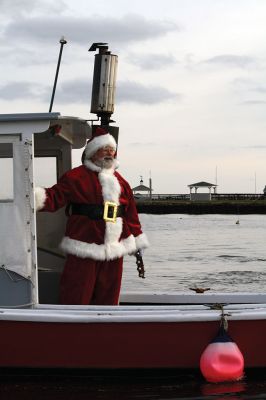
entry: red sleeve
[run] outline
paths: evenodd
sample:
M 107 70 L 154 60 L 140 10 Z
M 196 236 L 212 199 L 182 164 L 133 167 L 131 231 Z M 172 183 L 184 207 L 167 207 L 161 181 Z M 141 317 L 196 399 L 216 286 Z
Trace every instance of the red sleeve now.
M 129 185 L 126 185 L 127 194 L 128 200 L 128 204 L 125 211 L 125 218 L 128 226 L 131 232 L 135 237 L 141 234 L 142 234 L 141 224 L 140 223 L 137 210 L 135 201 L 132 190 L 131 189 Z
M 48 211 L 53 212 L 66 205 L 70 202 L 70 198 L 72 190 L 72 183 L 69 177 L 69 173 L 65 173 L 60 179 L 57 184 L 56 184 L 50 188 L 37 188 L 35 192 L 35 196 L 37 204 L 37 210 Z

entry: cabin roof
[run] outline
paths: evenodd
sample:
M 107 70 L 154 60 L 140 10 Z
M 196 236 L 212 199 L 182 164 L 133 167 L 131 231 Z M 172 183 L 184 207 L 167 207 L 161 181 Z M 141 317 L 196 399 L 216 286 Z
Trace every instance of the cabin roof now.
M 9 122 L 20 121 L 31 121 L 48 120 L 52 120 L 59 119 L 60 115 L 60 113 L 55 112 L 53 113 L 27 113 L 7 114 L 0 114 L 0 122 L 6 122 L 11 121 Z
M 48 125 L 47 135 L 54 134 L 53 127 L 58 126 L 61 128 L 56 134 L 58 136 L 65 140 L 72 145 L 72 149 L 78 149 L 83 147 L 86 145 L 86 141 L 91 137 L 91 127 L 86 120 L 77 117 L 67 116 L 61 116 L 60 113 L 56 112 L 51 113 L 47 112 L 48 113 L 29 113 L 7 114 L 0 114 L 0 124 L 3 125 L 11 123 L 16 126 L 19 126 L 19 124 L 32 124 L 36 123 L 36 131 L 33 127 L 33 132 L 37 134 L 41 133 L 43 135 L 45 132 L 39 132 L 39 123 L 44 122 Z M 5 130 L 0 130 L 0 134 L 6 134 Z

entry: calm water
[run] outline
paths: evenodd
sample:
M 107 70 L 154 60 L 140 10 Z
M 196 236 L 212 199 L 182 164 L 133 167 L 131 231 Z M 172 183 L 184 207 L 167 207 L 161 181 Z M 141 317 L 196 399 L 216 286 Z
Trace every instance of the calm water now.
M 189 287 L 200 286 L 210 287 L 212 291 L 234 292 L 238 291 L 253 292 L 263 292 L 266 287 L 266 248 L 265 244 L 266 228 L 266 216 L 258 215 L 244 215 L 239 217 L 240 224 L 236 224 L 238 217 L 231 215 L 203 215 L 195 216 L 183 215 L 140 215 L 143 227 L 152 245 L 143 255 L 147 272 L 145 280 L 138 278 L 134 257 L 126 257 L 123 284 L 123 291 L 189 291 Z M 247 371 L 244 381 L 230 384 L 207 384 L 198 371 L 181 373 L 176 371 L 153 372 L 148 374 L 137 371 L 126 372 L 93 372 L 75 371 L 71 373 L 50 372 L 46 375 L 40 371 L 16 374 L 12 371 L 0 371 L 0 400 L 58 399 L 93 400 L 128 400 L 132 399 L 149 400 L 182 399 L 187 400 L 266 399 L 266 370 Z
M 182 373 L 173 371 L 168 373 L 153 373 L 153 375 L 142 374 L 133 371 L 126 374 L 114 372 L 110 373 L 100 373 L 96 374 L 87 372 L 85 373 L 79 372 L 64 374 L 56 373 L 47 375 L 38 373 L 26 374 L 1 374 L 0 379 L 0 396 L 1 400 L 31 400 L 35 399 L 42 400 L 131 400 L 135 399 L 142 400 L 166 400 L 170 399 L 197 400 L 209 400 L 266 399 L 266 379 L 263 373 L 251 373 L 241 382 L 222 384 L 206 384 L 198 374 L 191 372 Z
M 140 215 L 143 228 L 148 235 L 151 246 L 144 253 L 144 261 L 147 272 L 145 281 L 137 277 L 134 257 L 125 257 L 125 270 L 123 282 L 123 291 L 177 291 L 188 292 L 190 287 L 210 287 L 212 292 L 266 292 L 266 215 L 242 215 L 238 217 L 233 215 Z

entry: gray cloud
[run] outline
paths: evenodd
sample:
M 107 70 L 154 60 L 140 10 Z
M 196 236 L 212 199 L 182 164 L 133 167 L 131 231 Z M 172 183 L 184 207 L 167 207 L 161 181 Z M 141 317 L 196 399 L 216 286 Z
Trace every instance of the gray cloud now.
M 14 65 L 19 67 L 23 66 L 23 68 L 31 66 L 40 66 L 50 64 L 54 65 L 54 68 L 56 68 L 57 60 L 58 58 L 59 44 L 55 43 L 50 53 L 40 51 L 39 53 L 33 50 L 28 49 L 24 49 L 20 47 L 8 48 L 2 48 L 0 51 L 1 59 L 4 60 L 6 65 Z M 66 60 L 64 57 L 64 62 L 66 65 Z M 1 65 L 4 66 L 3 60 Z
M 171 100 L 180 101 L 181 95 L 170 91 L 160 86 L 148 86 L 135 82 L 120 82 L 117 86 L 117 90 L 116 103 L 125 103 L 152 104 L 156 104 Z M 28 82 L 14 82 L 0 86 L 0 99 L 7 100 L 14 100 L 20 98 L 30 98 L 49 103 L 52 91 L 52 83 L 51 87 L 43 86 L 42 85 Z M 73 103 L 78 104 L 90 104 L 91 98 L 91 83 L 86 78 L 77 80 L 68 81 L 58 84 L 55 96 L 55 101 L 64 104 L 69 104 Z
M 266 92 L 266 86 L 260 85 L 256 82 L 253 80 L 244 79 L 246 80 L 237 80 L 233 81 L 233 85 L 239 90 L 241 91 L 241 97 L 245 96 L 247 100 L 244 100 L 239 103 L 241 105 L 249 105 L 253 106 L 260 105 L 264 105 L 266 104 L 266 100 L 265 96 Z
M 252 89 L 251 90 L 256 92 L 259 93 L 265 94 L 266 92 L 266 87 L 264 86 L 257 86 Z
M 51 53 L 53 53 L 53 48 L 49 47 L 49 51 L 44 51 L 43 46 L 39 45 L 37 49 L 33 37 L 31 41 L 24 38 L 16 28 L 16 25 L 21 23 L 23 21 L 30 26 L 32 21 L 40 19 L 42 15 L 56 15 L 59 20 L 60 15 L 68 8 L 63 0 L 59 0 L 55 1 L 51 0 L 0 0 L 0 35 L 1 43 L 0 54 L 2 61 L 2 66 L 4 61 L 25 67 L 25 65 L 47 64 L 51 62 Z M 38 37 L 38 27 L 36 27 L 37 31 L 32 33 L 34 37 Z M 50 27 L 46 26 L 46 31 L 48 31 Z M 56 38 L 58 40 L 61 35 Z M 39 43 L 41 42 L 37 39 Z
M 91 38 L 97 38 L 97 41 L 107 41 L 114 43 L 122 43 L 126 44 L 130 42 L 151 39 L 162 36 L 168 33 L 179 29 L 175 22 L 153 20 L 149 20 L 140 15 L 132 14 L 128 14 L 121 18 L 97 16 L 92 16 L 80 18 L 64 16 L 56 17 L 57 16 L 47 17 L 22 18 L 11 21 L 4 30 L 3 35 L 4 39 L 13 35 L 19 37 L 20 41 L 31 42 L 36 42 L 44 44 L 49 42 L 64 35 L 72 42 L 80 44 L 89 44 Z
M 126 102 L 130 102 L 144 104 L 155 104 L 171 100 L 176 100 L 180 101 L 182 97 L 181 94 L 176 93 L 172 92 L 165 88 L 158 86 L 146 86 L 136 82 L 129 81 L 125 82 L 120 82 L 117 89 L 117 101 L 121 103 Z
M 91 98 L 91 82 L 84 78 L 85 79 L 73 80 L 64 82 L 58 86 L 55 97 L 55 100 L 61 103 L 66 104 L 76 103 L 81 104 L 90 104 Z M 48 90 L 45 97 L 46 99 L 50 95 Z
M 237 79 L 233 79 L 231 83 L 234 87 L 242 89 L 251 88 L 249 87 L 254 86 L 254 82 L 250 79 L 244 78 L 235 78 Z
M 16 15 L 26 14 L 28 11 L 29 13 L 36 4 L 37 3 L 33 1 L 21 0 L 11 0 L 13 1 L 7 0 L 1 0 L 0 3 L 0 9 L 1 17 L 5 16 L 11 16 L 15 15 L 16 12 L 18 14 Z
M 210 58 L 204 61 L 203 63 L 211 64 L 216 65 L 222 65 L 231 67 L 246 68 L 253 64 L 254 64 L 255 60 L 254 58 L 247 56 L 242 56 L 227 54 L 223 54 L 225 55 L 221 55 Z
M 30 82 L 23 81 L 25 82 L 16 82 L 8 83 L 4 85 L 0 86 L 0 99 L 10 101 L 20 99 L 27 99 L 29 98 L 36 99 L 42 96 L 43 90 L 44 90 L 42 86 L 37 84 L 33 84 Z
M 256 149 L 260 150 L 258 149 L 265 149 L 266 147 L 266 145 L 264 144 L 262 145 L 256 145 L 244 146 L 240 146 L 243 148 Z
M 39 12 L 43 13 L 44 12 L 60 12 L 60 10 L 64 10 L 67 6 L 63 0 L 57 0 L 56 2 L 47 0 L 0 0 L 0 18 L 3 17 L 6 19 L 6 17 L 13 19 L 17 19 L 22 16 L 27 16 L 33 13 L 38 14 Z
M 156 70 L 164 68 L 170 66 L 177 63 L 177 61 L 174 56 L 170 54 L 166 55 L 162 54 L 151 54 L 147 53 L 149 54 L 131 54 L 127 57 L 127 61 L 143 69 L 154 70 Z
M 249 100 L 241 102 L 242 105 L 265 105 L 266 103 L 266 99 L 265 101 L 261 100 Z
M 170 91 L 160 86 L 146 86 L 140 83 L 134 82 L 120 82 L 117 84 L 116 99 L 116 104 L 131 102 L 141 104 L 157 104 L 165 101 L 174 100 L 180 100 L 181 95 Z M 91 82 L 86 83 L 86 79 L 67 81 L 59 86 L 56 96 L 57 100 L 63 103 L 82 103 L 82 104 L 90 102 L 91 96 Z
M 4 61 L 22 66 L 37 65 L 55 63 L 58 52 L 58 42 L 61 36 L 65 35 L 68 41 L 67 50 L 64 50 L 64 62 L 70 59 L 69 49 L 71 44 L 71 62 L 80 57 L 78 46 L 85 45 L 88 49 L 91 44 L 91 38 L 95 38 L 96 41 L 109 42 L 113 52 L 134 42 L 138 42 L 163 36 L 170 32 L 179 30 L 177 23 L 161 20 L 149 20 L 142 16 L 134 14 L 129 14 L 119 18 L 114 18 L 100 16 L 74 17 L 62 15 L 64 8 L 62 0 L 52 3 L 47 0 L 43 1 L 29 0 L 0 0 L 0 21 L 2 16 L 2 23 L 0 27 L 0 39 L 2 39 L 2 45 L 0 49 L 0 55 Z M 163 63 L 172 62 L 171 57 L 166 58 L 156 59 L 156 68 L 162 67 Z M 150 68 L 147 60 L 138 60 L 142 67 Z M 18 16 L 16 12 L 18 8 L 22 10 L 25 4 L 25 10 Z M 45 7 L 50 7 L 49 13 L 45 11 Z M 57 7 L 62 12 L 56 12 Z M 8 14 L 6 19 L 4 13 Z

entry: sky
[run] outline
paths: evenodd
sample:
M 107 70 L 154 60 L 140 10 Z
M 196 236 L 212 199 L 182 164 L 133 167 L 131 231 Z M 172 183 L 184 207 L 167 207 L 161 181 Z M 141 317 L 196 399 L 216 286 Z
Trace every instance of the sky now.
M 64 47 L 53 111 L 86 119 L 95 118 L 90 112 L 91 85 L 93 74 L 94 53 L 87 51 L 93 42 L 107 42 L 112 53 L 118 55 L 118 68 L 115 111 L 112 117 L 119 128 L 119 151 L 120 171 L 133 187 L 138 185 L 141 175 L 146 186 L 151 175 L 154 193 L 190 193 L 187 185 L 200 181 L 205 181 L 218 184 L 218 193 L 262 193 L 266 179 L 266 0 L 121 0 L 0 0 L 0 113 L 48 112 L 60 45 L 59 41 L 62 35 L 69 41 Z M 81 150 L 74 150 L 73 155 L 74 166 L 79 164 Z

